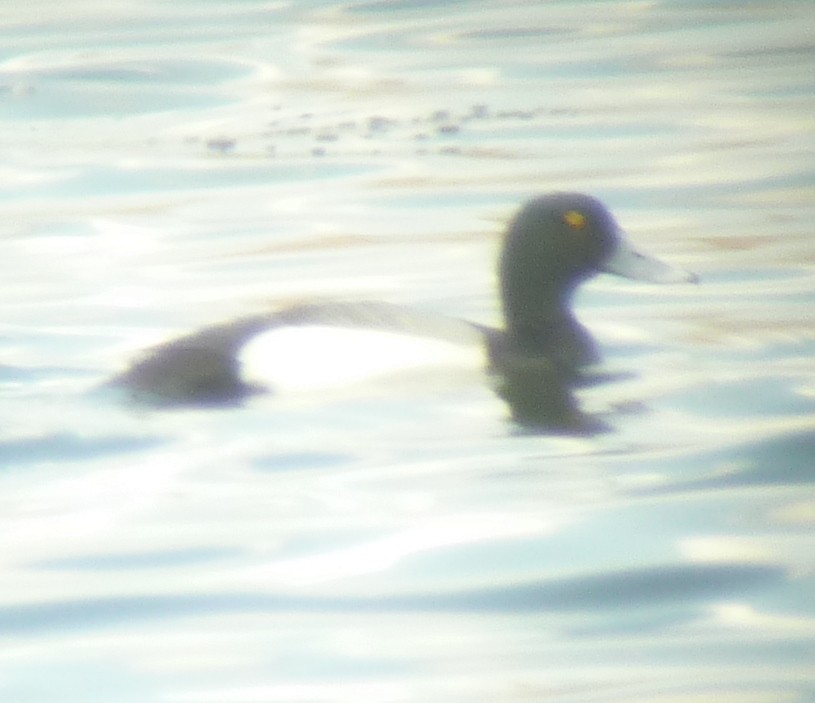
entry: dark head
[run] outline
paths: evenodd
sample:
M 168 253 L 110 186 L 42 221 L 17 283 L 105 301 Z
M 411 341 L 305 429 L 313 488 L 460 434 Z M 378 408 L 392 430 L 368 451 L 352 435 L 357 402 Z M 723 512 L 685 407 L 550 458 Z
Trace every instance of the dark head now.
M 597 356 L 590 338 L 584 329 L 575 321 L 570 309 L 572 295 L 580 283 L 602 270 L 633 278 L 655 281 L 693 280 L 691 276 L 632 250 L 612 215 L 598 199 L 575 193 L 556 193 L 536 198 L 525 205 L 510 224 L 501 255 L 499 272 L 504 316 L 509 339 L 514 348 L 525 353 L 545 355 L 566 366 L 576 367 L 596 360 Z

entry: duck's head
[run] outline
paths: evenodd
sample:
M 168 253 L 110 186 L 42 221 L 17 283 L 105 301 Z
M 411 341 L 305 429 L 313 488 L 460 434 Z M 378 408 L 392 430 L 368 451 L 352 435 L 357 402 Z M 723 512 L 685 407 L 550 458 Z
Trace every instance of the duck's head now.
M 570 310 L 572 293 L 581 282 L 602 271 L 640 280 L 656 282 L 679 282 L 696 280 L 694 275 L 642 254 L 629 245 L 613 216 L 599 200 L 590 196 L 574 193 L 555 193 L 536 198 L 525 205 L 510 224 L 500 260 L 500 276 L 503 310 L 509 338 L 517 349 L 534 354 L 544 354 L 570 366 L 578 366 L 596 360 L 596 353 L 586 332 L 575 322 Z

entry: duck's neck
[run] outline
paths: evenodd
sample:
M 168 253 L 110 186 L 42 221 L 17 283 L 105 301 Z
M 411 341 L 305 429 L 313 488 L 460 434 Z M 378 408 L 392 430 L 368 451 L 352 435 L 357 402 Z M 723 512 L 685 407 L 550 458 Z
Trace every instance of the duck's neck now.
M 504 313 L 508 340 L 513 350 L 519 353 L 550 358 L 564 368 L 575 369 L 599 361 L 599 356 L 596 347 L 589 333 L 575 318 L 570 309 L 570 295 L 534 309 L 523 306 L 506 306 Z

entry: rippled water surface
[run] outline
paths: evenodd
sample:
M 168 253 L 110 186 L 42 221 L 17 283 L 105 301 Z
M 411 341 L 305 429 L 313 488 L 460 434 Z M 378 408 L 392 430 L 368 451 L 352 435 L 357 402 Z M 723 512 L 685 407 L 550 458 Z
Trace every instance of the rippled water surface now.
M 802 2 L 421 2 L 417 0 L 67 3 L 38 0 L 6 9 L 0 31 L 0 276 L 0 700 L 19 702 L 217 703 L 322 701 L 797 702 L 815 699 L 815 6 Z M 378 299 L 493 325 L 499 320 L 493 270 L 501 229 L 524 199 L 549 190 L 582 190 L 602 198 L 641 247 L 700 274 L 701 285 L 656 287 L 603 276 L 579 293 L 577 311 L 602 345 L 611 382 L 579 390 L 580 406 L 611 429 L 593 436 L 520 432 L 484 379 L 430 372 L 361 387 L 260 398 L 240 408 L 167 412 L 133 409 L 93 391 L 141 348 L 205 324 L 303 299 Z

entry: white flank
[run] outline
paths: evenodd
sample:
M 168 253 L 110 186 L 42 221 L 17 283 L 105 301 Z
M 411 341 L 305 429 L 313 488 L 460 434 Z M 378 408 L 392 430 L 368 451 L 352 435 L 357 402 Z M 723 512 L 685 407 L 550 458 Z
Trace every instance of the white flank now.
M 443 367 L 461 371 L 483 369 L 485 364 L 485 353 L 482 345 L 473 343 L 481 339 L 476 335 L 460 343 L 389 331 L 314 325 L 310 326 L 288 326 L 270 330 L 255 337 L 244 346 L 239 354 L 243 380 L 277 390 L 309 390 L 342 386 L 384 376 L 397 376 L 403 372 L 425 367 L 437 369 Z

